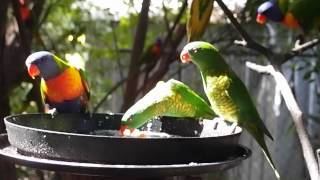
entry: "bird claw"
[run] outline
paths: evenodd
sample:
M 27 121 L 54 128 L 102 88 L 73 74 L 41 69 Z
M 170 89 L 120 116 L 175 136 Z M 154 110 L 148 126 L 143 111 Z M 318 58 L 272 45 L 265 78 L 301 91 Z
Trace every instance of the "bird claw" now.
M 232 134 L 234 134 L 236 130 L 238 125 L 236 124 L 238 123 L 232 123 L 231 127 L 230 125 L 231 133 Z
M 52 116 L 52 118 L 58 114 L 58 112 L 56 108 L 52 108 L 54 109 L 50 109 L 46 112 Z

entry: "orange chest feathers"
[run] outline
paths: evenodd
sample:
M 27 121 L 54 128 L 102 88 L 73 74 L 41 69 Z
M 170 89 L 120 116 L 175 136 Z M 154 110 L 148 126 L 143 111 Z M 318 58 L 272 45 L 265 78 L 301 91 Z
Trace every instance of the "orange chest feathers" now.
M 41 84 L 41 89 L 45 97 L 45 99 L 49 100 L 51 102 L 59 103 L 64 101 L 65 100 L 71 100 L 76 98 L 80 96 L 85 93 L 85 88 L 84 88 L 80 74 L 78 70 L 74 68 L 68 68 L 62 73 L 58 76 L 49 80 L 46 80 L 42 79 Z

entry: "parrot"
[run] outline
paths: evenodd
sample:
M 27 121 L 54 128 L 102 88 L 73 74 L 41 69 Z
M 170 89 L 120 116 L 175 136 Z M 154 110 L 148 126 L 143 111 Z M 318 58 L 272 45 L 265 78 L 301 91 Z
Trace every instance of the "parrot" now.
M 202 79 L 204 91 L 209 100 L 211 107 L 218 116 L 229 122 L 234 123 L 248 131 L 262 148 L 265 155 L 276 175 L 279 179 L 279 174 L 276 169 L 266 144 L 264 135 L 268 136 L 273 141 L 273 137 L 264 124 L 245 86 L 242 82 L 228 65 L 220 54 L 218 49 L 211 44 L 203 41 L 194 41 L 184 46 L 180 54 L 180 58 L 183 63 L 193 62 L 200 72 Z
M 187 24 L 186 26 L 188 38 L 188 42 L 190 42 L 199 39 L 202 35 L 205 29 L 209 22 L 210 18 L 213 8 L 213 0 L 193 0 L 191 6 L 188 16 Z
M 297 28 L 302 30 L 303 34 L 307 34 L 313 29 L 320 27 L 320 0 L 269 0 L 260 5 L 257 10 L 257 14 L 256 21 L 261 24 L 264 24 L 266 21 L 268 19 L 275 22 L 283 23 L 286 27 L 297 29 Z
M 185 117 L 212 119 L 217 116 L 216 115 L 207 102 L 198 95 L 186 85 L 180 81 L 173 79 L 171 79 L 166 82 L 160 80 L 153 89 L 152 89 L 143 97 L 127 110 L 124 114 L 121 121 L 122 126 L 120 130 L 128 129 L 132 130 L 140 127 L 145 124 L 149 120 L 158 116 Z
M 22 21 L 26 26 L 31 27 L 32 22 L 31 13 L 31 9 L 29 4 L 30 4 L 28 0 L 19 0 L 18 3 L 19 7 L 20 17 Z
M 61 59 L 55 55 L 49 52 L 45 51 L 41 51 L 30 54 L 25 61 L 29 74 L 33 79 L 38 76 L 41 77 L 40 88 L 41 96 L 44 104 L 48 105 L 49 110 L 56 110 L 56 113 L 83 113 L 87 111 L 89 99 L 90 98 L 89 87 L 83 70 L 72 65 Z

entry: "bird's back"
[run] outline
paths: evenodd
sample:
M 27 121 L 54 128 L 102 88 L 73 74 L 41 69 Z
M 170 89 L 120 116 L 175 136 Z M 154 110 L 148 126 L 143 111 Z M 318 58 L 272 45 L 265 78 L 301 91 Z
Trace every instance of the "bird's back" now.
M 294 16 L 299 22 L 301 26 L 304 31 L 309 31 L 314 28 L 319 27 L 320 23 L 320 1 L 318 0 L 292 0 L 290 3 L 288 10 L 290 13 L 291 11 Z

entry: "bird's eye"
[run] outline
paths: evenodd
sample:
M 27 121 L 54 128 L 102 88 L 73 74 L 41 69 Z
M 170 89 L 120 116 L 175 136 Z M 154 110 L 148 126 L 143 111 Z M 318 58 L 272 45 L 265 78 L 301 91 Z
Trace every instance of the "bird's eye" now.
M 192 48 L 190 51 L 192 52 L 190 53 L 196 53 L 197 51 L 197 49 L 196 48 Z

